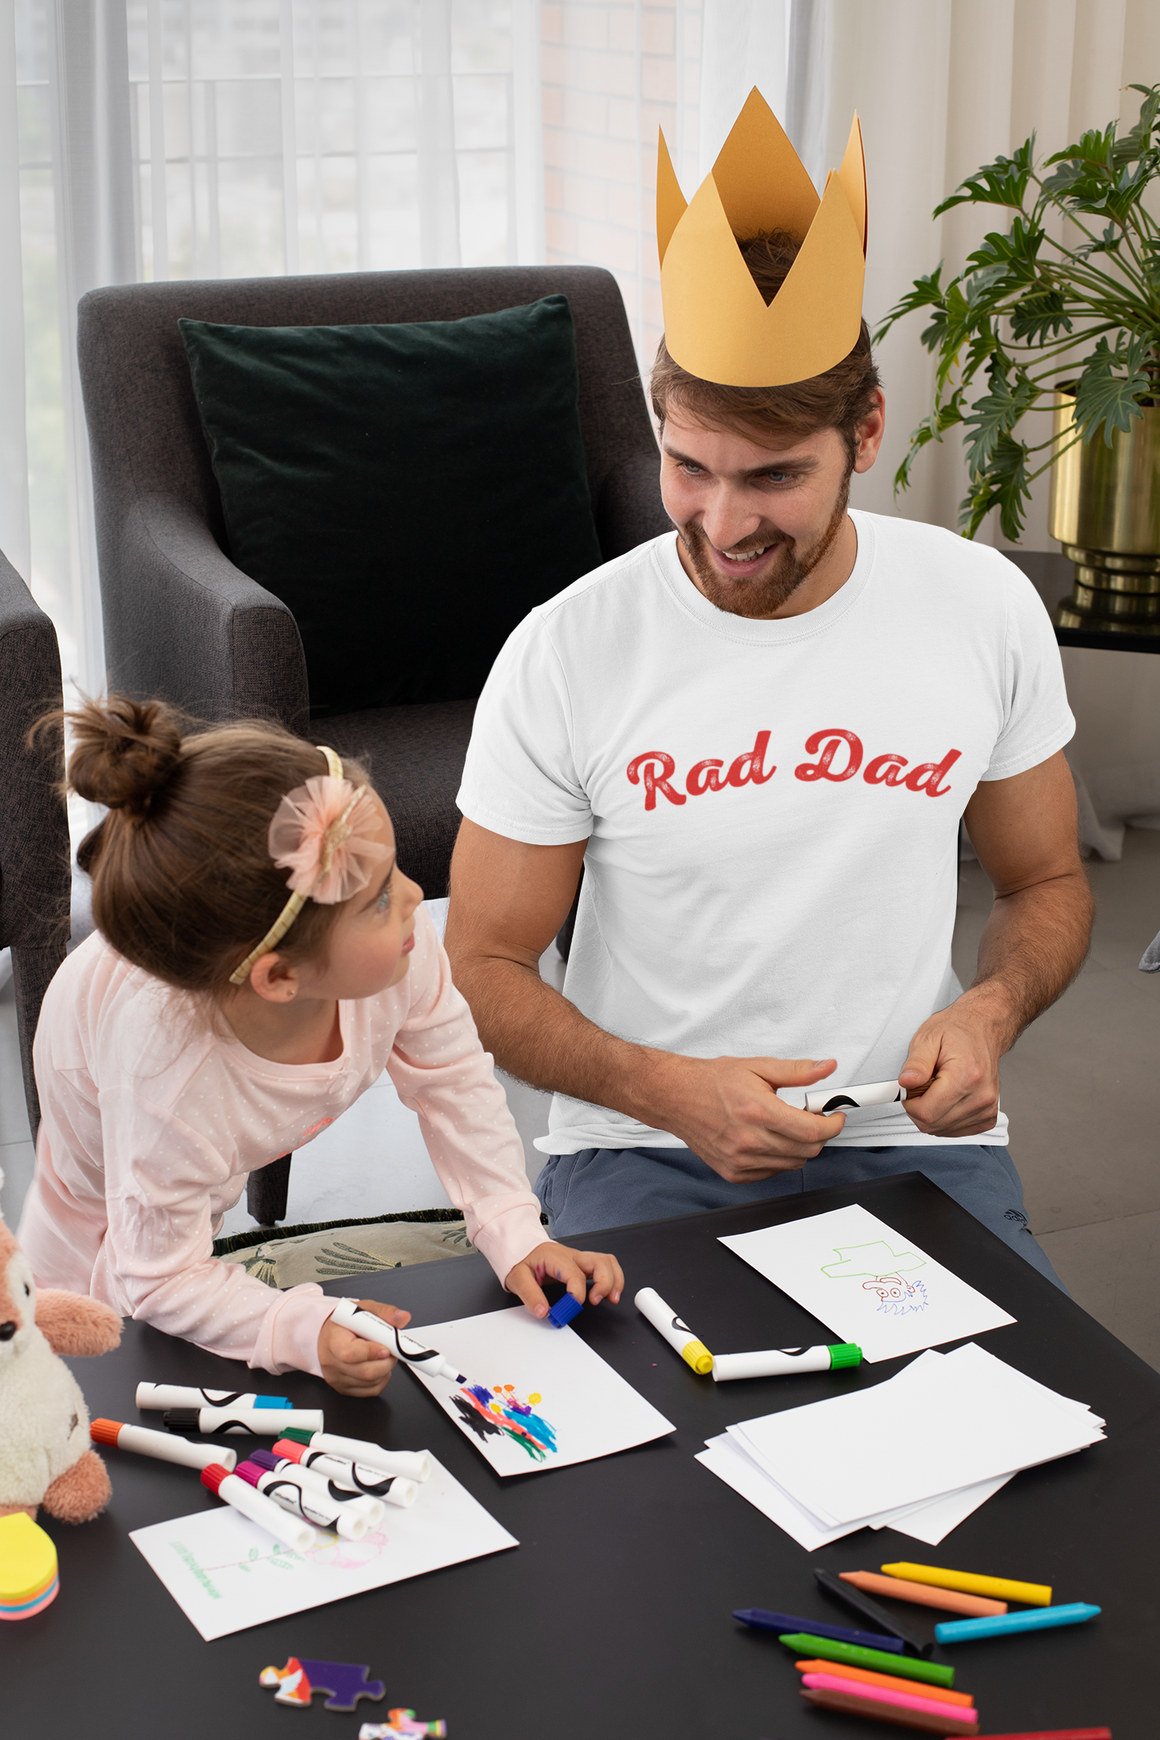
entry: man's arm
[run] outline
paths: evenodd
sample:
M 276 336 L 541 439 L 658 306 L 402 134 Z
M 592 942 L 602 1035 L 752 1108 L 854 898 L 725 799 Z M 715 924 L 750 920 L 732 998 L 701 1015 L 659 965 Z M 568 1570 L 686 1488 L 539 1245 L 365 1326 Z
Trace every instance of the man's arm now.
M 776 1096 L 777 1086 L 809 1086 L 833 1071 L 834 1060 L 694 1059 L 621 1040 L 599 1028 L 539 977 L 538 962 L 568 913 L 579 879 L 586 841 L 560 846 L 525 845 L 463 820 L 454 853 L 446 943 L 456 983 L 470 1004 L 483 1043 L 502 1067 L 532 1085 L 605 1106 L 677 1136 L 727 1182 L 756 1181 L 800 1166 L 843 1128 L 844 1116 L 821 1117 L 787 1105 Z
M 941 1136 L 969 1136 L 992 1128 L 998 1112 L 999 1060 L 1027 1025 L 1065 991 L 1083 964 L 1091 932 L 1093 902 L 1078 851 L 1076 799 L 1070 772 L 1061 750 L 1042 764 L 1010 779 L 980 783 L 964 814 L 971 841 L 995 891 L 994 905 L 980 942 L 975 981 L 953 1005 L 931 1017 L 915 1035 L 900 1079 L 910 1094 L 905 1109 L 922 1132 Z

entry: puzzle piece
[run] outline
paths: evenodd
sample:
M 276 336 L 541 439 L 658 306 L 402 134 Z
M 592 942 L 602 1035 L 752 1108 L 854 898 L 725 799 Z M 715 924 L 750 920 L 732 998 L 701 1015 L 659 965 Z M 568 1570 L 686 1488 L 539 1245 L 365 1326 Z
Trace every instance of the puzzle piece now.
M 302 1707 L 310 1704 L 314 1691 L 327 1692 L 326 1710 L 353 1711 L 360 1697 L 379 1702 L 385 1695 L 385 1684 L 380 1681 L 368 1681 L 368 1666 L 291 1657 L 284 1668 L 268 1667 L 260 1673 L 260 1683 L 265 1687 L 278 1686 L 274 1701 Z
M 914 1270 L 925 1265 L 925 1260 L 912 1250 L 907 1249 L 895 1253 L 883 1239 L 872 1243 L 851 1247 L 835 1247 L 837 1256 L 844 1260 L 822 1266 L 822 1271 L 829 1279 L 889 1276 Z
M 429 1722 L 416 1721 L 414 1709 L 395 1708 L 388 1712 L 389 1720 L 386 1724 L 363 1723 L 359 1731 L 359 1740 L 417 1740 L 426 1736 L 443 1738 L 447 1733 L 446 1721 L 442 1719 Z

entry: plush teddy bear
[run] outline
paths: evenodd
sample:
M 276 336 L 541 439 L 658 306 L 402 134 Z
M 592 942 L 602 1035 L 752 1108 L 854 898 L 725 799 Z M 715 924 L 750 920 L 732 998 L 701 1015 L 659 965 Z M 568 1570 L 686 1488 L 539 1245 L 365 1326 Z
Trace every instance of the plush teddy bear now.
M 79 1385 L 59 1355 L 96 1355 L 119 1345 L 122 1321 L 108 1306 L 88 1297 L 60 1290 L 37 1291 L 30 1264 L 7 1226 L 0 1219 L 0 1517 L 22 1509 L 34 1518 L 41 1503 L 53 1517 L 76 1523 L 92 1520 L 107 1504 L 112 1492 L 105 1466 L 89 1442 L 89 1416 Z

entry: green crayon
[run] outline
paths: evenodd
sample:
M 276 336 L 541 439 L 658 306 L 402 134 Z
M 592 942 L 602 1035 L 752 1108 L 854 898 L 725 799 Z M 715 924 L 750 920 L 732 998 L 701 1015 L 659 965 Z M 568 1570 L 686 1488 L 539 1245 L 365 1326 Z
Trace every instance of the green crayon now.
M 833 1660 L 847 1665 L 933 1683 L 949 1689 L 954 1683 L 954 1667 L 915 1658 L 862 1647 L 831 1639 L 825 1639 L 807 1634 L 783 1634 L 777 1640 L 800 1656 Z

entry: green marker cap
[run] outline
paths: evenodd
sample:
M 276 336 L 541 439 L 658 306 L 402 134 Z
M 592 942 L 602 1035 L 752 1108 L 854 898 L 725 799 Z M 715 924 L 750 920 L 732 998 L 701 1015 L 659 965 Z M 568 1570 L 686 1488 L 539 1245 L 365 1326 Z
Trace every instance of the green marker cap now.
M 780 1634 L 778 1641 L 801 1656 L 841 1662 L 847 1665 L 934 1684 L 947 1688 L 954 1687 L 954 1667 L 901 1654 L 895 1654 L 806 1634 Z
M 309 1447 L 315 1434 L 308 1430 L 301 1428 L 286 1428 L 279 1433 L 282 1438 L 291 1439 Z
M 856 1344 L 846 1344 L 829 1345 L 831 1369 L 859 1366 L 862 1361 L 863 1357 L 862 1349 Z

